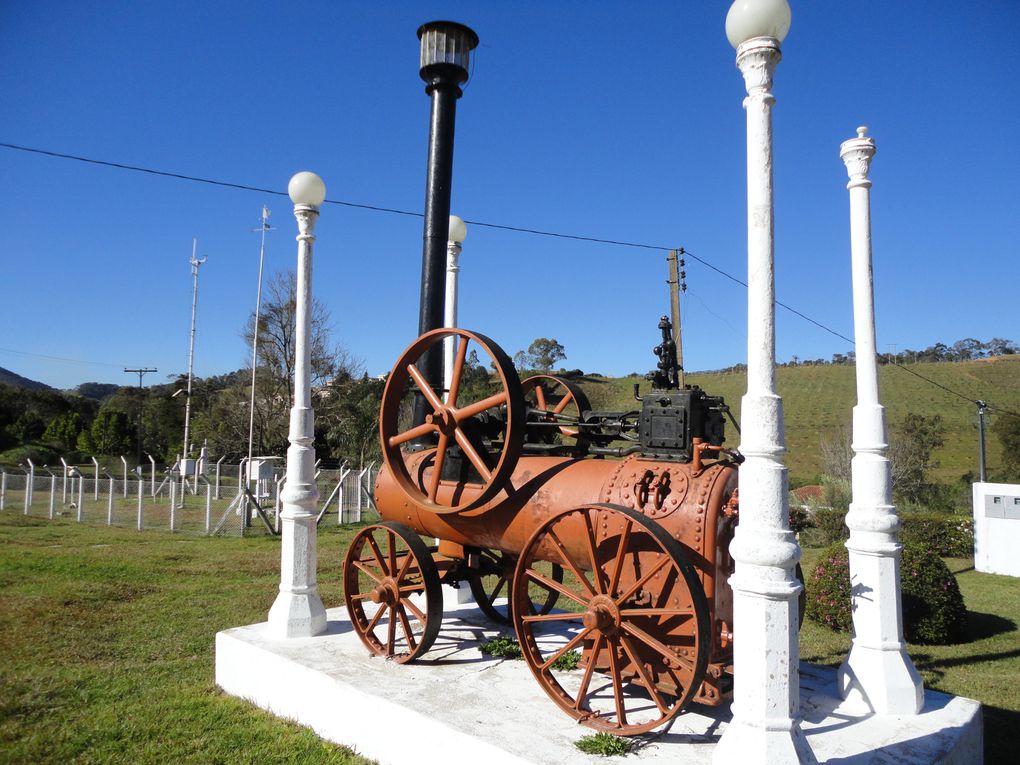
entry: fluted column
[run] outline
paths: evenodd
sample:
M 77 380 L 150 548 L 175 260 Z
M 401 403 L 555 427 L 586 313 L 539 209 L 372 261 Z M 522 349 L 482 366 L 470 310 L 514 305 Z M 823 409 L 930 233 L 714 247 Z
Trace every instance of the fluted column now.
M 859 127 L 857 137 L 843 142 L 840 153 L 849 175 L 852 272 L 856 358 L 857 404 L 853 410 L 852 499 L 846 519 L 850 532 L 848 543 L 854 635 L 849 655 L 838 671 L 837 679 L 840 696 L 851 701 L 863 701 L 877 714 L 917 714 L 923 706 L 923 684 L 907 653 L 903 635 L 899 569 L 901 547 L 897 537 L 899 521 L 892 499 L 891 465 L 886 456 L 887 436 L 884 409 L 879 400 L 870 221 L 870 164 L 876 150 L 873 139 L 866 136 L 867 128 Z
M 317 590 L 317 490 L 315 480 L 314 430 L 310 380 L 310 334 L 313 229 L 318 215 L 318 204 L 301 204 L 295 196 L 295 176 L 290 189 L 299 230 L 296 294 L 294 403 L 290 415 L 287 477 L 281 496 L 281 581 L 278 595 L 268 616 L 270 632 L 277 637 L 309 637 L 323 633 L 326 628 L 326 613 Z
M 748 389 L 742 400 L 742 430 L 740 450 L 746 459 L 740 468 L 740 500 L 739 523 L 730 550 L 737 566 L 730 580 L 734 601 L 734 687 L 733 718 L 715 751 L 714 762 L 721 764 L 814 762 L 814 757 L 799 726 L 798 596 L 802 588 L 794 572 L 801 551 L 789 527 L 787 470 L 784 463 L 785 447 L 782 399 L 775 392 L 774 224 L 772 169 L 772 76 L 781 57 L 778 39 L 754 36 L 737 46 L 737 63 L 746 84 L 748 267 Z

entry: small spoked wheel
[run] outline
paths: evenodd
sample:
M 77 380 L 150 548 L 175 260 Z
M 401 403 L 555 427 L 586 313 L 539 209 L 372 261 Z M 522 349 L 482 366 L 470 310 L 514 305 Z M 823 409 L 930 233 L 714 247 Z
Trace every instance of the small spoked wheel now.
M 401 491 L 419 507 L 441 514 L 473 509 L 487 502 L 504 487 L 515 467 L 523 446 L 525 413 L 519 378 L 511 360 L 499 346 L 484 335 L 457 328 L 444 328 L 425 333 L 409 346 L 397 361 L 387 381 L 380 409 L 380 435 L 383 457 Z M 430 385 L 416 365 L 425 352 L 450 338 L 456 346 L 449 391 Z M 435 448 L 434 455 L 412 476 L 404 461 L 401 448 L 428 440 Z M 406 394 L 410 391 L 423 396 L 429 413 L 422 424 L 403 424 Z M 463 457 L 461 477 L 449 480 L 443 479 L 444 467 L 455 445 Z M 465 496 L 457 489 L 458 482 L 479 484 L 479 491 Z M 467 378 L 473 375 L 484 378 L 483 384 L 468 391 Z M 476 367 L 470 362 L 469 345 L 484 356 Z M 485 370 L 491 365 L 496 371 L 491 377 Z
M 525 402 L 528 408 L 529 439 L 547 443 L 551 443 L 557 435 L 564 437 L 568 442 L 579 441 L 579 428 L 576 424 L 583 412 L 591 409 L 590 402 L 580 387 L 563 378 L 551 375 L 535 375 L 524 380 L 521 384 Z
M 521 553 L 512 588 L 514 623 L 526 662 L 543 689 L 564 712 L 589 727 L 619 735 L 635 735 L 658 728 L 681 712 L 699 690 L 706 670 L 711 641 L 708 606 L 698 575 L 679 544 L 655 521 L 623 506 L 595 504 L 569 509 L 551 517 L 537 529 Z M 530 614 L 520 608 L 530 601 L 532 586 L 558 593 L 560 609 L 546 614 Z M 554 560 L 564 567 L 564 581 L 556 582 L 541 572 L 541 562 Z
M 403 663 L 409 662 L 428 651 L 438 634 L 442 620 L 442 596 L 439 575 L 431 554 L 416 532 L 399 523 L 384 522 L 363 528 L 353 539 L 343 563 L 344 598 L 354 630 L 372 653 Z
M 512 623 L 510 589 L 516 564 L 517 558 L 502 551 L 480 549 L 480 567 L 469 572 L 468 581 L 472 594 L 481 610 L 495 622 L 508 625 Z M 559 596 L 558 592 L 542 588 L 532 588 L 533 599 L 529 601 L 529 614 L 547 614 L 552 610 Z M 543 573 L 557 582 L 563 582 L 563 570 L 559 565 L 546 563 L 542 567 Z

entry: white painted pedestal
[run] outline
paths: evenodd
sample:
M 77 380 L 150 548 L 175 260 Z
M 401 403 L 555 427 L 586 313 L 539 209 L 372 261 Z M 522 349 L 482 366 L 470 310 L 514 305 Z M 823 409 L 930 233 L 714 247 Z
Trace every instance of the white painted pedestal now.
M 445 589 L 446 614 L 440 635 L 426 660 L 405 666 L 370 656 L 351 629 L 345 609 L 329 609 L 327 633 L 313 638 L 272 639 L 266 623 L 231 629 L 216 635 L 216 683 L 228 693 L 307 726 L 324 738 L 349 746 L 384 765 L 478 762 L 488 765 L 627 763 L 678 763 L 708 765 L 731 716 L 728 707 L 714 709 L 693 705 L 666 732 L 644 738 L 639 750 L 623 759 L 587 756 L 574 747 L 575 740 L 594 732 L 572 722 L 545 696 L 523 662 L 484 657 L 476 646 L 501 632 L 471 604 L 457 605 L 455 591 Z M 848 765 L 896 763 L 961 765 L 981 762 L 982 744 L 981 711 L 978 702 L 927 691 L 922 714 L 881 717 L 840 707 L 835 685 L 835 670 L 802 663 L 800 672 L 801 728 L 818 761 Z

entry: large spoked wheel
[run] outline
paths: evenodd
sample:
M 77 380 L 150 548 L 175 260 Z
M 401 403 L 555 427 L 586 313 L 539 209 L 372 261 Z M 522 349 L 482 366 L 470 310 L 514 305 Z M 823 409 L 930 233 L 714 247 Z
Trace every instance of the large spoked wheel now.
M 505 486 L 519 458 L 524 441 L 525 409 L 518 375 L 510 359 L 500 347 L 483 335 L 458 328 L 444 328 L 425 333 L 409 346 L 395 364 L 384 390 L 380 414 L 380 434 L 383 457 L 395 481 L 407 497 L 420 507 L 439 514 L 469 510 L 484 504 Z M 445 393 L 430 386 L 416 365 L 423 354 L 449 337 L 456 346 L 450 390 Z M 473 342 L 479 354 L 486 354 L 496 372 L 494 384 L 485 383 L 496 390 L 476 397 L 462 393 L 468 366 L 468 349 Z M 423 469 L 411 475 L 403 459 L 402 446 L 428 439 L 435 443 L 435 455 L 424 463 Z M 400 420 L 408 391 L 421 393 L 431 411 L 422 425 L 402 427 Z M 463 458 L 463 471 L 445 481 L 452 486 L 442 492 L 444 467 L 455 444 Z M 456 485 L 463 482 L 480 484 L 480 491 L 465 494 L 456 490 Z M 490 364 L 482 357 L 480 365 L 484 370 Z
M 400 523 L 384 522 L 361 529 L 352 542 L 343 563 L 344 599 L 355 631 L 372 653 L 403 663 L 409 662 L 428 651 L 438 634 L 442 619 L 442 596 L 439 575 L 430 552 L 417 534 Z
M 578 422 L 582 413 L 591 409 L 590 402 L 580 387 L 565 379 L 551 375 L 535 375 L 522 381 L 522 390 L 528 410 L 529 432 L 530 440 L 548 443 L 552 443 L 556 435 L 564 437 L 567 442 L 580 442 Z
M 656 729 L 680 713 L 696 694 L 704 679 L 710 647 L 708 605 L 698 576 L 681 547 L 657 522 L 627 508 L 614 505 L 590 505 L 567 510 L 550 518 L 537 529 L 520 556 L 512 588 L 515 627 L 526 661 L 542 688 L 563 711 L 586 726 L 620 735 L 634 735 Z M 536 586 L 559 593 L 562 611 L 533 616 L 519 608 L 530 599 L 529 588 Z M 558 560 L 565 569 L 564 581 L 558 584 L 540 572 L 541 560 Z M 574 669 L 568 658 L 579 650 L 582 656 Z
M 481 610 L 495 622 L 508 625 L 512 623 L 510 589 L 517 561 L 516 557 L 497 550 L 482 549 L 479 553 L 480 557 L 480 567 L 469 572 L 468 581 L 472 594 Z M 529 614 L 546 614 L 551 611 L 559 597 L 559 592 L 542 588 L 532 588 L 533 597 L 529 602 Z M 542 567 L 543 573 L 557 582 L 563 582 L 563 569 L 557 564 L 545 563 Z

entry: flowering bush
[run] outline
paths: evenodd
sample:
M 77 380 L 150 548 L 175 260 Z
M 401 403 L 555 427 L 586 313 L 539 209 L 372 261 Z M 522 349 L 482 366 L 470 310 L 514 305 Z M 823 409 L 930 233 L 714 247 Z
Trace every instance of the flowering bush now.
M 941 644 L 958 642 L 963 639 L 967 621 L 966 608 L 955 578 L 934 550 L 915 544 L 908 544 L 903 547 L 900 565 L 904 635 L 909 642 L 927 644 Z M 809 618 L 836 631 L 850 631 L 852 626 L 851 585 L 847 551 L 841 543 L 829 547 L 823 552 L 809 578 L 807 612 Z
M 905 544 L 912 543 L 933 549 L 939 556 L 950 557 L 968 557 L 974 553 L 973 522 L 969 516 L 951 515 L 929 512 L 911 512 L 902 514 L 901 521 L 900 539 Z

